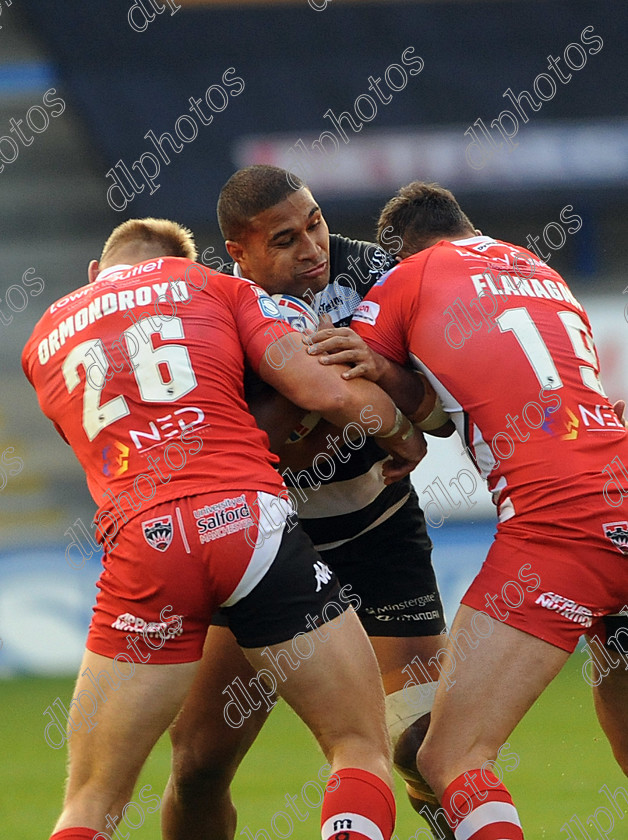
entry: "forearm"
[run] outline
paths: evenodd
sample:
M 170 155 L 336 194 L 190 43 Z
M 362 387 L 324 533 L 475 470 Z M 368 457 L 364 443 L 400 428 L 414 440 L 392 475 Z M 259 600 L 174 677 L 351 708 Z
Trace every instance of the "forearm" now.
M 423 375 L 416 371 L 401 366 L 372 351 L 376 359 L 376 367 L 378 374 L 375 381 L 389 394 L 400 410 L 414 422 L 419 423 L 421 429 L 432 435 L 440 437 L 448 437 L 456 430 L 452 422 L 443 412 L 439 411 L 436 401 L 436 394 Z M 428 418 L 427 426 L 422 424 Z
M 382 389 L 386 391 L 405 414 L 412 414 L 419 408 L 424 394 L 422 382 L 413 370 L 391 361 L 371 348 L 350 328 L 331 328 L 322 329 L 303 340 L 308 344 L 308 353 L 317 356 L 322 365 L 350 364 L 352 368 L 344 373 L 344 379 L 355 379 L 363 377 L 377 383 Z
M 386 433 L 393 428 L 397 418 L 396 408 L 390 397 L 377 385 L 366 380 L 351 380 L 351 386 L 346 388 L 325 406 L 319 410 L 325 420 L 342 430 L 350 424 L 360 427 L 366 435 L 376 437 Z M 350 385 L 343 381 L 342 385 Z
M 395 407 L 389 396 L 373 382 L 359 378 L 348 381 L 342 378 L 343 371 L 350 369 L 343 365 L 323 366 L 314 358 L 299 350 L 295 352 L 287 346 L 283 357 L 287 360 L 280 368 L 272 365 L 265 356 L 260 363 L 259 375 L 289 400 L 307 410 L 320 412 L 326 420 L 341 429 L 353 422 L 368 435 L 381 434 L 392 428 L 395 421 Z M 276 343 L 288 343 L 286 336 Z
M 378 385 L 366 379 L 345 379 L 342 374 L 351 369 L 343 365 L 323 366 L 314 358 L 303 352 L 295 351 L 288 335 L 272 344 L 277 350 L 275 357 L 285 360 L 281 365 L 274 364 L 267 353 L 259 362 L 259 375 L 292 402 L 309 411 L 319 412 L 323 418 L 344 431 L 350 425 L 366 436 L 377 437 L 379 445 L 393 457 L 385 462 L 383 468 L 385 483 L 391 483 L 408 474 L 425 455 L 426 448 L 423 436 L 417 432 L 409 419 L 402 414 L 389 397 Z
M 391 398 L 404 414 L 410 416 L 419 410 L 425 395 L 422 378 L 414 370 L 402 366 L 372 351 L 376 359 L 377 378 L 375 380 L 378 385 L 389 394 Z
M 455 425 L 445 410 L 436 392 L 425 375 L 416 371 L 416 378 L 421 381 L 423 389 L 423 397 L 418 407 L 415 411 L 408 414 L 409 418 L 424 432 L 439 437 L 449 437 L 455 432 Z

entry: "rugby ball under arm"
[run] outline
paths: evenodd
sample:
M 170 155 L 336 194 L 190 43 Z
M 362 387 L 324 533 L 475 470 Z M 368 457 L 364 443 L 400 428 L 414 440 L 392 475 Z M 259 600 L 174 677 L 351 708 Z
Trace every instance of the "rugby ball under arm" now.
M 277 304 L 282 316 L 283 320 L 287 321 L 292 327 L 300 332 L 304 332 L 308 330 L 316 331 L 319 323 L 319 317 L 309 304 L 299 298 L 285 294 L 276 294 L 271 297 Z

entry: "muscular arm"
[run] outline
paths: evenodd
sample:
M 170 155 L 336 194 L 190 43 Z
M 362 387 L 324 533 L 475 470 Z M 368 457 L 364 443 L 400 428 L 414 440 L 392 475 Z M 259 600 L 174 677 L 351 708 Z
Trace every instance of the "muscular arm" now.
M 318 357 L 322 365 L 349 364 L 354 366 L 342 374 L 345 380 L 363 377 L 376 383 L 389 394 L 401 411 L 413 420 L 420 421 L 429 415 L 432 410 L 436 396 L 428 382 L 416 371 L 402 366 L 384 357 L 368 346 L 362 338 L 349 327 L 337 328 L 326 326 L 304 340 L 308 345 L 308 353 Z M 455 430 L 453 423 L 449 421 L 443 425 L 429 430 L 430 434 L 443 437 L 450 436 Z
M 279 367 L 270 363 L 268 353 L 263 357 L 259 366 L 259 375 L 292 402 L 310 411 L 319 411 L 327 421 L 340 428 L 344 428 L 348 423 L 355 423 L 368 435 L 379 435 L 378 441 L 383 448 L 393 455 L 393 461 L 386 468 L 388 478 L 395 481 L 410 470 L 401 467 L 402 462 L 416 464 L 425 454 L 425 445 L 418 435 L 407 436 L 409 424 L 405 421 L 399 429 L 394 404 L 385 392 L 375 384 L 363 378 L 348 381 L 342 377 L 344 366 L 336 365 L 325 367 L 299 348 L 295 349 L 291 335 L 285 335 L 272 345 L 279 347 L 284 363 Z M 400 430 L 393 437 L 383 439 L 382 436 L 395 428 Z
M 373 380 L 390 395 L 393 400 L 407 416 L 412 416 L 418 411 L 425 396 L 425 391 L 421 377 L 417 375 L 415 371 L 397 364 L 370 350 L 375 357 L 378 371 L 377 378 Z
M 412 370 L 403 367 L 387 359 L 373 350 L 349 327 L 335 328 L 328 319 L 321 319 L 322 327 L 315 333 L 303 340 L 308 346 L 308 354 L 318 356 L 322 365 L 335 364 L 352 365 L 343 374 L 343 378 L 347 380 L 362 377 L 376 383 L 387 392 L 403 413 L 407 415 L 413 414 L 419 407 L 424 394 L 422 382 Z

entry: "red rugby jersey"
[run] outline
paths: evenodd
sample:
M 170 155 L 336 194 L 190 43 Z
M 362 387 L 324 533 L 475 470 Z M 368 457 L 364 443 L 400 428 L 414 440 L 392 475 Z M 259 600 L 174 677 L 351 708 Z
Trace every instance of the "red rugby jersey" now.
M 443 241 L 402 261 L 374 286 L 354 315 L 352 326 L 376 351 L 402 364 L 410 362 L 426 374 L 450 414 L 469 452 L 499 503 L 501 521 L 529 511 L 547 509 L 556 503 L 594 494 L 600 499 L 611 474 L 603 470 L 616 456 L 628 467 L 626 431 L 616 417 L 599 381 L 599 364 L 588 317 L 559 275 L 527 250 L 482 235 L 454 242 Z M 617 487 L 608 512 L 622 501 Z M 624 488 L 626 476 L 618 466 L 617 473 Z
M 279 460 L 269 451 L 267 435 L 258 428 L 244 400 L 243 379 L 245 360 L 256 370 L 268 346 L 291 327 L 275 324 L 282 319 L 276 304 L 263 290 L 248 281 L 220 274 L 183 258 L 159 258 L 132 266 L 117 266 L 102 272 L 95 281 L 54 302 L 38 323 L 22 354 L 23 370 L 38 394 L 40 406 L 75 452 L 86 473 L 88 487 L 98 507 L 97 522 L 103 511 L 116 511 L 119 527 L 124 514 L 130 518 L 140 508 L 200 492 L 220 490 L 259 490 L 276 494 L 284 485 L 273 465 Z M 111 522 L 102 520 L 101 527 L 110 531 Z

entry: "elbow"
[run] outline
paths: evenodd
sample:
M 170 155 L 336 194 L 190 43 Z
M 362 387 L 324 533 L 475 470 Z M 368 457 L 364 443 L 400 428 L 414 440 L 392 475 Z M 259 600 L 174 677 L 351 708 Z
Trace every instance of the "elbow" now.
M 322 414 L 325 419 L 329 419 L 328 415 L 338 416 L 347 414 L 353 405 L 354 401 L 348 384 L 341 380 L 340 382 L 334 384 L 323 392 L 315 395 L 315 403 L 310 410 L 315 410 Z

